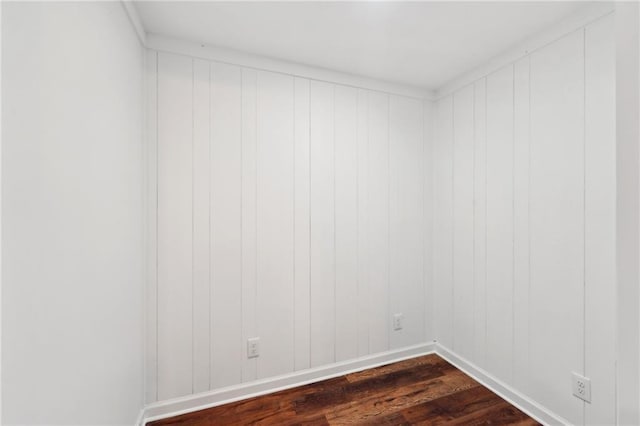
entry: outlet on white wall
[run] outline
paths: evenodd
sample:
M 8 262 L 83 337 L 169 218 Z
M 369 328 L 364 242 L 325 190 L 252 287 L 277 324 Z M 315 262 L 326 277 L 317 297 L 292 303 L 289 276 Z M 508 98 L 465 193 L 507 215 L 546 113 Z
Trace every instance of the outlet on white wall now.
M 247 357 L 250 358 L 255 358 L 259 356 L 259 338 L 255 337 L 253 338 L 249 338 L 247 341 Z
M 402 329 L 403 327 L 403 314 L 401 313 L 397 313 L 393 315 L 393 329 L 397 331 Z
M 590 379 L 580 375 L 574 372 L 572 373 L 573 383 L 573 394 L 577 397 L 587 402 L 591 403 L 591 386 Z

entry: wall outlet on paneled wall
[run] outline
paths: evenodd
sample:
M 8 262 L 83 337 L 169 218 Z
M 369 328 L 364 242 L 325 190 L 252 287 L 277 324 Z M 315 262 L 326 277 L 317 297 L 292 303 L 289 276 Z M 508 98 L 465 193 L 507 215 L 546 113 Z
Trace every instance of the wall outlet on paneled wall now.
M 572 373 L 573 387 L 573 394 L 577 397 L 587 402 L 591 403 L 591 386 L 590 379 L 580 375 L 576 373 Z
M 399 313 L 397 313 L 393 315 L 393 329 L 396 331 L 401 330 L 403 327 L 403 314 Z
M 256 338 L 249 338 L 247 341 L 247 357 L 250 358 L 255 358 L 259 356 L 259 338 L 255 337 Z

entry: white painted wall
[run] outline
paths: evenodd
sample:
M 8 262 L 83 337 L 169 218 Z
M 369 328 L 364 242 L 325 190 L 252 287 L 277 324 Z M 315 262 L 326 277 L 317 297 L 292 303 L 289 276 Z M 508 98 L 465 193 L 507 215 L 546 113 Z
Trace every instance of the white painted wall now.
M 2 317 L 2 246 L 1 242 L 2 238 L 2 222 L 1 218 L 2 214 L 2 192 L 0 189 L 0 425 L 2 421 L 3 416 L 2 405 L 3 398 L 2 393 Z M 2 3 L 0 3 L 0 188 L 2 184 L 2 134 L 3 136 L 2 127 L 2 83 L 1 85 L 3 71 L 2 70 L 2 56 L 1 52 L 2 40 Z
M 431 235 L 430 199 L 425 197 L 425 185 L 431 185 L 430 161 L 423 100 L 408 97 L 168 53 L 148 51 L 150 172 L 149 205 L 159 207 L 151 212 L 148 230 L 156 248 L 149 254 L 151 279 L 148 287 L 147 402 L 182 396 L 413 345 L 432 339 L 427 311 L 431 258 L 424 237 Z M 246 358 L 246 339 L 260 337 L 260 357 Z M 404 327 L 400 332 L 392 329 L 392 313 L 404 314 Z
M 617 230 L 616 239 L 618 283 L 617 290 L 617 352 L 618 356 L 617 371 L 617 411 L 619 424 L 640 424 L 640 318 L 639 314 L 640 300 L 639 284 L 640 278 L 640 162 L 640 124 L 638 118 L 640 114 L 640 6 L 634 2 L 618 2 L 616 6 L 616 95 L 617 201 L 616 220 Z
M 573 424 L 613 424 L 615 420 L 615 236 L 616 194 L 614 17 L 609 15 L 585 26 L 458 90 L 437 102 L 435 173 L 435 245 L 436 337 L 440 343 Z M 592 378 L 592 404 L 586 404 L 572 395 L 571 377 L 572 370 Z
M 121 425 L 134 423 L 143 402 L 143 387 L 142 190 L 142 107 L 143 51 L 120 2 L 78 3 L 4 3 L 2 18 L 2 229 L 2 356 L 2 424 Z
M 437 337 L 442 344 L 573 423 L 609 424 L 614 422 L 615 186 L 613 18 L 609 15 L 446 96 L 435 105 L 405 96 L 155 51 L 147 53 L 147 200 L 152 208 L 148 217 L 146 403 L 181 396 L 412 345 Z M 131 424 L 142 404 L 141 295 L 138 291 L 142 277 L 141 122 L 142 51 L 119 3 L 87 4 L 7 4 L 2 17 L 3 83 L 3 165 L 2 421 L 6 424 Z M 584 404 L 570 395 L 570 371 L 587 375 L 593 382 L 593 404 Z M 261 337 L 261 357 L 246 359 L 246 338 Z M 391 315 L 404 313 L 404 330 L 392 330 Z

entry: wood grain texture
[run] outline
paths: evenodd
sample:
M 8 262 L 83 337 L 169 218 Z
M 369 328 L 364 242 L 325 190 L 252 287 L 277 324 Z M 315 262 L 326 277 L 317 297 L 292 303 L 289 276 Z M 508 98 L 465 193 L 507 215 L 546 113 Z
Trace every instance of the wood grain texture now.
M 431 354 L 283 391 L 149 423 L 150 426 L 187 425 L 238 425 L 243 424 L 268 425 L 320 425 L 369 424 L 381 425 L 462 424 L 466 425 L 497 424 L 537 425 L 537 422 L 435 354 Z

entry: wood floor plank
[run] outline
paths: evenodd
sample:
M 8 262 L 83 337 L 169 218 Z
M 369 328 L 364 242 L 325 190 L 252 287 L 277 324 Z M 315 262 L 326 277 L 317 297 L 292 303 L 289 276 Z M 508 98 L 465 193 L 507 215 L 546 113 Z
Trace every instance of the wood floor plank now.
M 479 385 L 474 387 L 430 401 L 407 408 L 402 411 L 404 417 L 413 424 L 419 424 L 425 421 L 430 424 L 440 424 L 447 423 L 455 419 L 503 402 L 503 400 L 485 387 Z
M 356 423 L 369 421 L 374 417 L 381 415 L 387 415 L 401 410 L 410 406 L 430 401 L 458 390 L 461 390 L 478 385 L 460 371 L 454 371 L 450 374 L 433 379 L 409 384 L 398 388 L 390 388 L 383 392 L 379 392 L 366 398 L 351 403 L 348 407 L 338 406 L 326 414 L 330 424 L 334 421 L 341 421 L 348 419 L 349 423 Z
M 333 378 L 330 386 L 320 386 L 316 387 L 312 385 L 309 386 L 317 389 L 315 392 L 304 395 L 302 397 L 295 399 L 293 403 L 296 414 L 299 415 L 316 412 L 341 404 L 345 404 L 350 401 L 347 392 L 347 386 L 348 382 L 343 376 L 338 380 Z
M 148 423 L 151 426 L 261 425 L 304 425 L 315 426 L 338 425 L 441 425 L 515 425 L 530 426 L 540 424 L 435 354 L 431 354 L 303 386 Z
M 458 425 L 466 425 L 470 426 L 491 424 L 492 425 L 521 425 L 525 424 L 530 425 L 538 424 L 521 411 L 507 402 L 502 400 L 502 402 L 468 414 L 446 424 L 453 426 Z
M 430 354 L 428 355 L 422 356 L 405 360 L 375 368 L 365 370 L 348 374 L 345 376 L 349 382 L 355 382 L 373 377 L 377 377 L 398 371 L 414 369 L 418 367 L 452 366 L 436 354 Z
M 382 425 L 397 426 L 411 426 L 411 422 L 410 424 L 399 411 L 391 414 L 383 416 L 380 416 L 369 421 L 360 423 L 361 425 L 372 426 Z

